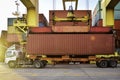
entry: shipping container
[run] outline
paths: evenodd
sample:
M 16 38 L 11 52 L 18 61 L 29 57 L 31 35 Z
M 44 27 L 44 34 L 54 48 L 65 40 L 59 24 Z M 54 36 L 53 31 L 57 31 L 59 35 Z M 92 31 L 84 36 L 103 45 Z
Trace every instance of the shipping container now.
M 112 27 L 104 26 L 105 27 L 101 26 L 97 26 L 95 27 L 96 26 L 90 28 L 90 32 L 112 32 Z
M 66 18 L 67 16 L 68 11 L 64 10 L 50 10 L 49 13 L 49 25 L 52 26 L 53 24 L 53 13 L 54 13 L 56 17 L 61 18 Z M 64 22 L 55 22 L 55 24 L 53 25 L 58 26 L 69 26 L 73 25 L 78 26 L 87 26 L 88 24 L 84 22 L 82 22 L 78 21 L 80 22 L 76 21 L 78 22 L 73 21 L 69 22 L 71 21 L 64 21 L 66 22 L 62 21 Z M 89 24 L 91 25 L 92 20 L 91 15 L 91 10 L 75 10 L 74 13 L 75 17 L 80 18 L 81 18 L 88 15 L 89 12 L 90 15 L 90 19 Z
M 89 32 L 89 26 L 52 26 L 53 33 L 54 32 Z
M 45 14 L 39 14 L 39 27 L 48 26 L 48 22 L 45 16 L 43 15 Z
M 17 42 L 23 41 L 22 40 L 24 35 L 25 36 L 24 34 L 22 37 L 22 34 L 18 34 L 10 33 L 12 34 L 7 34 L 7 41 L 10 42 L 14 42 L 12 43 Z
M 115 20 L 120 20 L 120 2 L 115 6 L 114 10 L 114 14 Z
M 17 19 L 15 18 L 8 18 L 7 23 L 8 21 L 8 26 L 13 26 L 13 21 Z
M 99 19 L 95 24 L 94 26 L 103 26 L 103 20 L 101 19 Z
M 95 8 L 92 15 L 92 26 L 98 26 L 96 25 L 99 20 L 102 19 L 101 13 L 102 13 L 101 5 L 101 1 L 99 0 L 95 7 Z
M 30 33 L 35 33 L 48 32 L 52 32 L 52 31 L 51 27 L 47 27 L 43 26 L 45 27 L 31 27 L 29 30 Z
M 26 49 L 28 54 L 31 55 L 95 55 L 102 54 L 100 55 L 105 54 L 113 54 L 115 50 L 115 48 L 114 39 L 112 34 L 76 34 L 68 33 L 70 34 L 65 33 L 61 34 L 57 33 L 58 34 L 29 34 L 27 40 Z
M 114 28 L 117 29 L 119 29 L 120 31 L 120 18 L 119 20 L 115 20 L 114 24 L 115 24 Z
M 120 9 L 116 10 L 118 9 L 115 9 L 114 14 L 114 19 L 116 20 L 120 20 Z

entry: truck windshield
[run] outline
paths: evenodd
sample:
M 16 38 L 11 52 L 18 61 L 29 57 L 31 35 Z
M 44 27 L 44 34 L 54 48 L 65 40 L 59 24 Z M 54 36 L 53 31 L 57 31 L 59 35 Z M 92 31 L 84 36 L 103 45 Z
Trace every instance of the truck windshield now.
M 6 56 L 7 57 L 14 57 L 15 56 L 15 52 L 11 51 L 7 51 Z

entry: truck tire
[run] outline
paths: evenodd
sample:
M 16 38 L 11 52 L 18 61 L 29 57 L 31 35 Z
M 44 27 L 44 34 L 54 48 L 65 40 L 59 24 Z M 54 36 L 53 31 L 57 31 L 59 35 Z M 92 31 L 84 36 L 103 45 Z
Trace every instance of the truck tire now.
M 16 62 L 14 61 L 10 61 L 8 64 L 9 67 L 11 68 L 15 68 L 16 66 Z
M 109 67 L 113 67 L 111 68 L 117 67 L 117 61 L 115 60 L 110 60 L 109 63 Z
M 47 65 L 48 61 L 44 60 L 40 61 L 43 63 L 43 67 L 45 67 Z
M 96 66 L 99 67 L 100 67 L 100 63 L 97 61 L 96 62 Z
M 103 68 L 107 68 L 108 66 L 108 61 L 106 60 L 101 60 L 99 63 L 99 67 Z
M 35 68 L 43 68 L 44 67 L 43 63 L 39 60 L 35 60 L 33 64 Z

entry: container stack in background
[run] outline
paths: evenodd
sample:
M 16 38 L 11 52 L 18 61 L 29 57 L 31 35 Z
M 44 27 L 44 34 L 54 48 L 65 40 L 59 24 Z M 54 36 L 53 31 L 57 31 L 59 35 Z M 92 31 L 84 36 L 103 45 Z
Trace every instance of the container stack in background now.
M 22 32 L 20 32 L 20 30 L 16 27 L 14 25 L 14 21 L 18 18 L 8 18 L 8 29 L 7 40 L 8 42 L 17 43 L 22 39 Z M 22 19 L 21 17 L 20 19 Z
M 92 18 L 92 22 L 93 26 L 103 26 L 102 15 L 101 11 L 102 13 L 102 11 L 100 2 L 98 2 L 94 10 Z M 114 23 L 114 27 L 112 28 L 116 29 L 120 29 L 120 2 L 119 2 L 114 9 L 114 20 L 115 18 Z
M 45 16 L 43 15 L 45 14 L 39 14 L 39 27 L 45 27 L 46 26 L 47 27 L 48 26 L 48 22 Z

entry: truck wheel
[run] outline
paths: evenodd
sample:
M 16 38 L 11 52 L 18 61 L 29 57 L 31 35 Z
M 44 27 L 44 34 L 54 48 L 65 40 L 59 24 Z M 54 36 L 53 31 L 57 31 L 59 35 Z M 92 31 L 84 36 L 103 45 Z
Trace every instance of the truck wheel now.
M 33 62 L 35 68 L 43 68 L 43 63 L 41 61 L 37 60 L 35 62 L 34 60 L 34 64 Z
M 108 61 L 106 60 L 101 60 L 99 63 L 99 67 L 103 68 L 107 68 L 108 66 Z
M 100 67 L 100 63 L 97 61 L 96 62 L 96 66 L 99 67 Z
M 45 60 L 40 61 L 43 63 L 43 67 L 45 67 L 46 66 L 48 62 Z
M 110 60 L 109 62 L 109 66 L 115 68 L 113 67 L 117 67 L 117 61 L 113 60 Z
M 16 66 L 16 62 L 14 61 L 10 61 L 8 64 L 9 67 L 11 68 L 15 68 Z

